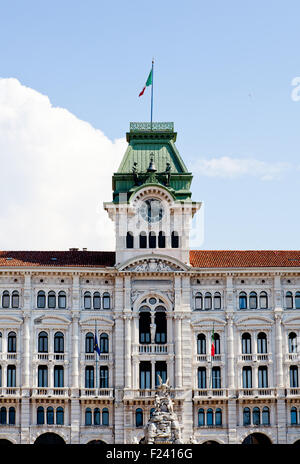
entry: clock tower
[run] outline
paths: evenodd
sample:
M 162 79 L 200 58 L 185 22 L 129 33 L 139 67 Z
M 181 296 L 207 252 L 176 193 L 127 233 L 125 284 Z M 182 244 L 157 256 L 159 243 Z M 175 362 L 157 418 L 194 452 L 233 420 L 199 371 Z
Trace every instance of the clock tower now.
M 173 123 L 157 123 L 130 123 L 130 130 L 126 135 L 128 146 L 117 173 L 113 174 L 113 201 L 104 203 L 104 207 L 115 224 L 116 244 L 116 267 L 123 268 L 135 266 L 148 266 L 156 264 L 158 270 L 168 267 L 189 266 L 189 239 L 192 217 L 201 208 L 201 203 L 192 201 L 190 188 L 192 180 L 192 175 L 187 169 L 175 145 L 177 135 L 174 131 Z

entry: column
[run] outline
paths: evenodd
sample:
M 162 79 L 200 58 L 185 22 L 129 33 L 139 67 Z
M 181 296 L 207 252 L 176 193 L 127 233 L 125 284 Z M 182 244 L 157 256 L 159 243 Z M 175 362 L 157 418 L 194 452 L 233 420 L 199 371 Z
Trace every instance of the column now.
M 124 316 L 125 326 L 125 351 L 124 355 L 125 365 L 125 379 L 124 377 L 125 383 L 125 388 L 131 389 L 131 316 Z
M 72 335 L 72 361 L 71 359 L 72 373 L 71 375 L 72 379 L 71 384 L 72 392 L 72 396 L 77 396 L 79 387 L 79 350 L 79 321 L 80 317 L 79 312 L 72 311 L 72 323 L 71 327 Z
M 182 372 L 181 351 L 181 316 L 177 315 L 175 317 L 174 315 L 175 327 L 175 388 L 182 388 Z
M 229 394 L 234 394 L 235 384 L 234 360 L 234 348 L 233 325 L 233 317 L 230 313 L 230 315 L 226 315 L 227 325 L 227 385 L 229 390 Z

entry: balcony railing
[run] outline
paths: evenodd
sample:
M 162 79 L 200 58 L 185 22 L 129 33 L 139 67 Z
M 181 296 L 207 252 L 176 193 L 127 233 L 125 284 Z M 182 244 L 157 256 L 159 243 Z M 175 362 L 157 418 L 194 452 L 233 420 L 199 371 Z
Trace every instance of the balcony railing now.
M 37 361 L 64 361 L 67 359 L 67 355 L 64 353 L 38 353 L 34 354 L 34 360 Z
M 32 388 L 32 396 L 37 397 L 68 397 L 69 395 L 69 389 L 68 387 L 54 388 L 42 387 Z
M 211 388 L 209 389 L 195 389 L 193 393 L 193 396 L 202 398 L 223 397 L 223 398 L 228 396 L 228 393 L 227 389 L 223 388 Z
M 295 397 L 296 396 L 300 396 L 300 388 L 298 387 L 290 387 L 292 388 L 287 388 L 286 391 L 286 396 L 291 396 Z
M 101 353 L 99 356 L 97 353 L 97 360 L 100 361 L 112 361 L 113 357 L 113 354 L 111 353 Z M 86 353 L 82 356 L 83 360 L 91 362 L 97 361 L 96 360 L 96 353 Z
M 21 388 L 19 387 L 0 387 L 0 396 L 20 396 L 21 390 Z
M 223 355 L 219 354 L 215 354 L 213 357 L 209 354 L 197 354 L 197 362 L 215 362 L 222 361 L 223 359 Z
M 81 389 L 81 396 L 86 397 L 108 397 L 112 398 L 114 396 L 113 393 L 113 388 L 84 388 L 86 389 Z
M 250 353 L 248 354 L 244 354 L 238 355 L 238 362 L 253 362 L 251 361 L 258 362 L 262 361 L 264 362 L 268 362 L 271 358 L 270 354 L 268 353 Z
M 276 395 L 276 389 L 267 387 L 263 388 L 257 387 L 259 388 L 241 388 L 239 391 L 239 396 L 242 397 L 253 397 L 251 398 L 260 397 L 275 397 Z

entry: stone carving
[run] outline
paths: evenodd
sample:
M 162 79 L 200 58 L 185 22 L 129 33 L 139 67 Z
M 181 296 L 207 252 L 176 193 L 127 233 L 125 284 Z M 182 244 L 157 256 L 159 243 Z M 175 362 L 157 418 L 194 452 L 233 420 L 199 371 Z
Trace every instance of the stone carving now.
M 151 341 L 152 345 L 155 341 L 156 327 L 156 324 L 154 323 L 152 324 L 150 324 Z
M 172 265 L 162 260 L 153 259 L 149 259 L 135 265 L 128 266 L 125 270 L 127 270 L 135 272 L 169 272 L 176 271 L 180 270 L 178 266 Z
M 179 422 L 177 416 L 174 412 L 173 406 L 173 402 L 170 396 L 170 391 L 169 378 L 164 384 L 161 377 L 158 374 L 159 384 L 155 397 L 154 405 L 155 409 L 150 419 L 145 427 L 145 437 L 139 442 L 143 444 L 182 444 L 181 433 Z

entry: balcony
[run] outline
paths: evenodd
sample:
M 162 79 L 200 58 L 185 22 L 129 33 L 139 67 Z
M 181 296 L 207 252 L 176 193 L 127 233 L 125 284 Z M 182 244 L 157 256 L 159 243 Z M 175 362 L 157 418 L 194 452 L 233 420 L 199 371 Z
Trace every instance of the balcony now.
M 97 361 L 105 361 L 109 362 L 113 360 L 113 353 L 101 353 L 99 356 L 97 353 Z M 96 361 L 96 353 L 86 353 L 81 356 L 81 361 L 94 362 Z
M 291 388 L 287 388 L 286 391 L 286 395 L 287 397 L 291 397 L 300 396 L 300 388 L 298 387 L 293 387 Z
M 271 355 L 268 353 L 256 353 L 252 354 L 244 354 L 238 355 L 238 361 L 239 363 L 248 362 L 269 362 L 271 359 Z
M 69 396 L 69 388 L 67 387 L 50 388 L 46 387 L 38 387 L 32 389 L 32 396 L 35 397 L 64 397 L 64 398 Z
M 86 389 L 81 389 L 81 397 L 90 397 L 88 398 L 94 397 L 98 398 L 99 397 L 113 398 L 114 397 L 113 390 L 114 392 L 113 388 L 84 388 Z
M 228 390 L 224 388 L 212 388 L 208 389 L 196 389 L 193 391 L 193 395 L 194 399 L 199 400 L 199 399 L 222 398 L 227 398 L 228 396 Z
M 299 362 L 300 358 L 300 353 L 289 353 L 285 354 L 285 362 L 291 362 L 295 363 Z
M 34 361 L 43 361 L 47 362 L 49 361 L 53 362 L 52 361 L 58 362 L 56 361 L 66 361 L 67 359 L 67 355 L 64 353 L 35 353 L 34 356 Z
M 214 362 L 218 362 L 223 361 L 223 355 L 219 354 L 215 354 L 213 358 L 210 354 L 197 354 L 197 358 L 196 356 L 197 362 L 210 362 L 208 363 Z
M 239 391 L 239 397 L 243 398 L 247 398 L 252 397 L 250 398 L 269 397 L 274 398 L 276 395 L 276 389 L 274 388 L 264 387 L 266 388 L 241 388 Z
M 0 387 L 0 397 L 19 397 L 21 394 L 21 388 L 19 387 Z
M 132 353 L 136 355 L 136 354 L 151 355 L 159 354 L 163 355 L 168 354 L 173 352 L 173 344 L 152 344 L 148 343 L 150 344 L 133 344 Z

